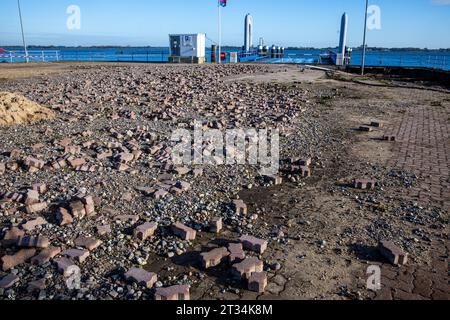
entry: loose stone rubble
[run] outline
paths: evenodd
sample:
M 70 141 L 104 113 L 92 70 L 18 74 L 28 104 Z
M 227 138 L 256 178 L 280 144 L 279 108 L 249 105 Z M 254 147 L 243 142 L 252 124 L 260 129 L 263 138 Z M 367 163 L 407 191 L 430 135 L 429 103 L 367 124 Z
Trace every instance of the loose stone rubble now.
M 27 126 L 0 128 L 0 228 L 1 248 L 0 299 L 79 299 L 182 300 L 210 298 L 239 299 L 300 294 L 323 281 L 329 283 L 326 293 L 304 295 L 309 298 L 340 297 L 365 298 L 364 288 L 341 289 L 337 282 L 344 278 L 363 279 L 361 275 L 353 277 L 336 272 L 337 280 L 314 268 L 346 268 L 367 267 L 363 248 L 374 246 L 382 239 L 395 240 L 404 250 L 385 242 L 378 250 L 391 264 L 402 265 L 425 261 L 421 248 L 441 238 L 447 224 L 439 210 L 406 202 L 399 204 L 394 196 L 382 194 L 386 188 L 416 188 L 417 178 L 414 173 L 387 171 L 368 159 L 354 168 L 346 165 L 354 154 L 348 151 L 349 137 L 370 138 L 387 147 L 394 147 L 401 140 L 387 123 L 366 119 L 361 133 L 351 129 L 361 126 L 360 120 L 347 125 L 343 118 L 334 118 L 334 109 L 347 109 L 340 95 L 354 93 L 344 85 L 337 88 L 328 83 L 317 89 L 313 85 L 291 82 L 287 83 L 234 81 L 235 76 L 275 76 L 272 66 L 239 64 L 235 66 L 162 66 L 122 65 L 76 66 L 71 73 L 2 83 L 3 90 L 18 92 L 55 112 L 55 118 Z M 263 176 L 255 165 L 220 166 L 174 163 L 171 136 L 175 129 L 194 130 L 196 119 L 204 129 L 217 129 L 278 128 L 280 132 L 281 151 L 280 172 Z M 414 234 L 390 223 L 392 215 L 402 222 L 409 221 L 415 225 Z M 198 148 L 217 162 L 211 142 L 204 141 Z M 67 279 L 80 275 L 80 288 L 67 287 Z M 352 222 L 345 226 L 339 225 L 340 219 Z M 363 220 L 371 223 L 363 226 L 355 222 Z M 369 117 L 380 117 L 374 112 Z

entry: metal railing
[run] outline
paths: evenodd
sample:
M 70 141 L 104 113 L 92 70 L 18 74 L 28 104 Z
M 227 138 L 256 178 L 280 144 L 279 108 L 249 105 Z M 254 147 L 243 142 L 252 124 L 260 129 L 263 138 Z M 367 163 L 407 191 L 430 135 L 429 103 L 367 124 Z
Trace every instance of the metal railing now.
M 42 62 L 55 61 L 59 61 L 61 57 L 60 55 L 60 51 L 50 50 L 52 51 L 40 50 L 34 50 L 28 51 L 28 55 L 23 51 L 6 51 L 0 55 L 0 62 L 7 62 L 11 63 L 20 62 L 26 62 L 27 58 L 31 62 L 35 62 L 39 61 Z
M 446 70 L 450 70 L 450 53 L 430 54 L 426 54 L 396 53 L 395 55 L 391 52 L 368 52 L 366 55 L 366 65 L 374 67 L 418 67 L 435 69 Z M 361 65 L 361 58 L 360 54 L 354 52 L 351 58 L 351 65 Z
M 167 62 L 170 54 L 168 50 L 145 50 L 136 51 L 126 50 L 120 51 L 112 49 L 98 50 L 75 50 L 32 50 L 28 51 L 28 58 L 29 62 L 74 61 L 135 62 Z M 450 53 L 444 52 L 434 52 L 430 53 L 422 52 L 379 52 L 368 51 L 366 58 L 366 66 L 393 67 L 419 67 L 446 70 L 450 70 Z M 259 56 L 257 52 L 238 52 L 239 61 L 258 61 L 272 63 L 295 63 L 300 64 L 304 63 L 327 64 L 331 56 L 323 53 L 301 53 L 286 50 L 285 54 L 283 57 L 278 54 L 273 59 L 268 52 L 268 56 Z M 27 57 L 24 51 L 5 51 L 0 54 L 0 62 L 14 63 L 19 62 L 25 62 Z M 351 65 L 361 65 L 361 52 L 354 50 L 351 59 Z M 208 59 L 211 52 L 207 53 Z
M 63 51 L 47 51 L 45 50 L 41 51 L 35 50 L 33 51 L 29 51 L 27 56 L 24 51 L 7 51 L 0 55 L 0 62 L 16 63 L 19 62 L 26 62 L 27 58 L 31 62 L 74 61 L 81 61 L 126 62 L 168 62 L 169 52 L 165 51 L 128 52 L 103 52 L 79 50 Z
M 164 51 L 132 52 L 107 52 L 73 51 L 68 52 L 62 52 L 61 56 L 61 60 L 66 61 L 87 61 L 120 62 L 167 62 L 169 57 L 169 52 Z

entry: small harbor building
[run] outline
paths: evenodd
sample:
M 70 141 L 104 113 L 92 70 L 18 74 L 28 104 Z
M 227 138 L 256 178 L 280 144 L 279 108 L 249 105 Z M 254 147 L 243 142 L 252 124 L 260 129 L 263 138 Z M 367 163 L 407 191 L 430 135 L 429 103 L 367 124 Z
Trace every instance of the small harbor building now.
M 169 35 L 170 45 L 170 51 L 169 62 L 174 63 L 191 63 L 202 64 L 206 62 L 206 34 L 199 33 L 197 34 L 173 34 Z

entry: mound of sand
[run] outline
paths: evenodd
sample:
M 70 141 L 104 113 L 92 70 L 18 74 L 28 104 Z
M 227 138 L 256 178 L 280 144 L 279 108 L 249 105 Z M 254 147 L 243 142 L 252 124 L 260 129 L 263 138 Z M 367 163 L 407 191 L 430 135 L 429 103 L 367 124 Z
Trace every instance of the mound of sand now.
M 28 124 L 43 120 L 51 119 L 55 117 L 55 113 L 51 110 L 29 100 L 21 95 L 5 92 L 0 92 L 0 125 Z

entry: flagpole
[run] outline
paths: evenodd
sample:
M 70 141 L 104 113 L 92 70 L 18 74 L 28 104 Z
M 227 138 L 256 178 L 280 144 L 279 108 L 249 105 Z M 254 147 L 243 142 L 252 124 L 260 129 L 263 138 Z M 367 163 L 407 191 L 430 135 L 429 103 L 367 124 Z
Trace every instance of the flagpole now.
M 366 50 L 366 36 L 367 30 L 368 8 L 368 0 L 366 0 L 365 17 L 364 29 L 363 44 L 362 64 L 361 67 L 361 74 L 363 77 L 365 69 Z
M 19 13 L 20 22 L 21 26 L 21 30 L 23 43 L 25 55 L 26 62 L 28 63 L 29 61 L 28 52 L 26 43 L 25 38 L 23 24 L 21 10 L 20 4 L 20 0 L 17 0 L 18 7 Z
M 218 26 L 219 40 L 219 44 L 218 63 L 221 64 L 221 51 L 222 33 L 221 16 L 221 5 L 219 0 L 218 1 Z

